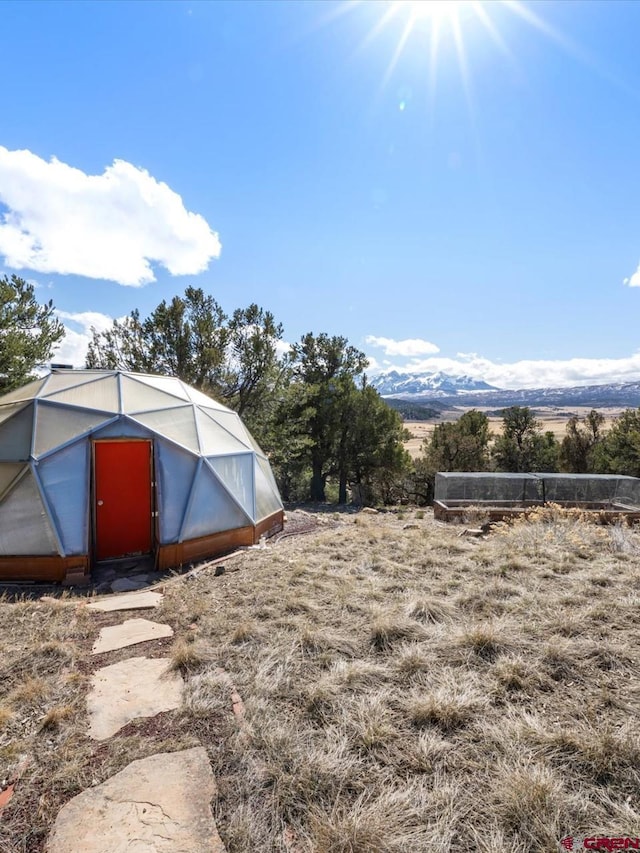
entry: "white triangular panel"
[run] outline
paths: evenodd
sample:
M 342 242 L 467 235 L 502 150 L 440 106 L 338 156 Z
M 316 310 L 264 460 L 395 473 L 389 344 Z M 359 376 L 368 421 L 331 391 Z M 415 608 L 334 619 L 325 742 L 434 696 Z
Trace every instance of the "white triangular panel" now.
M 0 399 L 3 405 L 12 402 L 25 401 L 34 398 L 45 384 L 46 379 L 40 379 L 28 383 L 19 388 L 5 394 Z
M 51 555 L 57 553 L 57 545 L 50 521 L 43 505 L 37 485 L 30 470 L 17 483 L 0 504 L 0 555 L 7 556 L 34 555 Z
M 177 378 L 166 376 L 141 375 L 134 377 L 139 381 L 151 387 L 178 398 L 185 402 L 191 402 L 189 396 L 186 392 L 184 385 Z
M 13 461 L 26 460 L 30 457 L 33 423 L 33 416 L 34 404 L 28 404 L 24 406 L 21 402 L 0 407 L 0 461 Z
M 229 410 L 225 411 L 213 410 L 209 408 L 199 407 L 203 411 L 217 423 L 243 443 L 247 449 L 255 450 L 262 454 L 263 452 L 252 437 L 242 422 L 237 413 Z
M 274 488 L 262 469 L 258 459 L 256 459 L 254 471 L 255 481 L 256 503 L 256 521 L 263 519 L 282 509 L 282 505 L 277 490 L 274 493 Z
M 248 431 L 247 431 L 237 413 L 227 410 L 216 410 L 205 407 L 200 407 L 206 414 L 248 447 L 250 444 Z
M 27 466 L 23 463 L 17 462 L 5 462 L 0 464 L 0 499 L 16 479 Z
M 161 544 L 167 544 L 178 540 L 198 461 L 196 456 L 169 443 L 158 439 L 155 444 L 156 454 L 157 499 L 159 515 L 159 535 Z
M 200 406 L 209 407 L 218 411 L 228 411 L 228 408 L 211 397 L 202 392 L 183 383 L 182 384 L 184 389 L 190 400 Z
M 123 375 L 121 376 L 122 406 L 124 412 L 129 413 L 170 408 L 184 405 L 186 401 L 182 396 L 168 394 L 158 388 L 141 381 L 135 380 Z M 178 385 L 177 390 L 181 391 Z
M 89 490 L 89 445 L 85 442 L 77 442 L 48 457 L 39 464 L 37 470 L 60 538 L 66 555 L 84 554 L 88 552 L 88 512 Z
M 23 402 L 13 402 L 6 405 L 0 405 L 0 424 L 20 411 L 27 405 Z
M 117 438 L 153 438 L 152 431 L 126 416 L 122 416 L 110 423 L 92 433 L 92 438 L 96 439 Z
M 100 371 L 68 371 L 70 372 L 53 373 L 46 377 L 44 386 L 40 392 L 40 396 L 44 396 L 95 381 L 105 375 L 109 377 L 109 373 L 104 374 Z
M 257 456 L 256 458 L 259 466 L 270 484 L 274 493 L 279 497 L 279 490 L 269 462 L 265 457 Z
M 90 431 L 111 418 L 113 414 L 73 408 L 69 406 L 61 406 L 39 401 L 37 405 L 36 417 L 34 455 L 39 456 L 64 444 Z
M 117 413 L 119 409 L 119 396 L 116 376 L 109 376 L 92 382 L 84 383 L 52 394 L 46 388 L 40 398 L 59 403 L 63 403 L 83 408 L 95 409 L 106 412 Z
M 239 508 L 206 465 L 202 465 L 197 473 L 194 488 L 190 500 L 189 508 L 182 534 L 182 539 L 186 540 L 246 526 L 252 524 L 252 520 Z
M 175 441 L 193 451 L 198 453 L 198 440 L 194 417 L 194 405 L 188 405 L 175 408 L 139 413 L 131 416 L 158 433 Z
M 202 411 L 196 409 L 196 414 L 200 439 L 200 448 L 203 455 L 208 456 L 227 454 L 232 453 L 234 454 L 246 452 L 249 448 Z
M 232 455 L 209 458 L 208 461 L 228 491 L 230 491 L 250 517 L 254 518 L 253 483 L 253 452 L 242 455 Z

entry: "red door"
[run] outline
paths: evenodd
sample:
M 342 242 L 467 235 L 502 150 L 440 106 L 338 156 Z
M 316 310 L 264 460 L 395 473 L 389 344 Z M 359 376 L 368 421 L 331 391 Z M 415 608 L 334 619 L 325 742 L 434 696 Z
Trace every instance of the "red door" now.
M 95 483 L 96 559 L 100 560 L 150 552 L 152 547 L 151 443 L 147 441 L 101 441 L 95 443 Z

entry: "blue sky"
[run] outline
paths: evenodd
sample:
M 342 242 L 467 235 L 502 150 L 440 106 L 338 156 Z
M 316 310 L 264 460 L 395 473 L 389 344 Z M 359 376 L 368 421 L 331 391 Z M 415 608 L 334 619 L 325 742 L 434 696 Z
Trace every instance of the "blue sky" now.
M 81 364 L 88 328 L 138 308 L 144 314 L 191 283 L 211 292 L 228 312 L 255 301 L 274 312 L 290 342 L 308 331 L 342 334 L 372 357 L 372 368 L 439 369 L 478 376 L 502 387 L 520 387 L 640 379 L 638 312 L 640 305 L 640 61 L 637 54 L 640 2 L 438 3 L 226 2 L 0 3 L 0 47 L 5 73 L 0 95 L 0 272 L 15 272 L 39 284 L 38 294 L 53 299 L 70 332 L 58 357 Z

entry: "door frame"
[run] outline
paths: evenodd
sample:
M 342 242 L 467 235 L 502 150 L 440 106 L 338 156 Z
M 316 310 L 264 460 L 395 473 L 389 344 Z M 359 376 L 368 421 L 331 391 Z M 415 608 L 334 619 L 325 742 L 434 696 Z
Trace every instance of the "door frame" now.
M 120 560 L 133 559 L 127 556 L 110 558 L 100 561 L 97 558 L 96 469 L 96 445 L 104 443 L 147 443 L 149 447 L 150 463 L 149 469 L 150 473 L 150 496 L 151 512 L 149 521 L 150 525 L 150 551 L 144 553 L 154 555 L 154 564 L 157 560 L 158 524 L 157 499 L 154 443 L 153 438 L 118 436 L 95 439 L 91 439 L 91 477 L 90 500 L 91 526 L 91 536 L 90 549 L 92 565 L 101 562 L 110 562 Z

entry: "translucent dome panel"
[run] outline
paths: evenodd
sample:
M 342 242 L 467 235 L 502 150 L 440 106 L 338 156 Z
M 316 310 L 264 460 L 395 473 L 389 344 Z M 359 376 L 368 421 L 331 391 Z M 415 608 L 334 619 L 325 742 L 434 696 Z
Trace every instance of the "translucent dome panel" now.
M 161 388 L 123 375 L 120 377 L 122 400 L 122 410 L 127 413 L 171 408 L 184 405 L 187 400 L 183 394 L 181 386 L 176 382 L 167 378 L 165 380 L 175 385 L 176 394 L 168 394 Z
M 179 541 L 178 540 L 198 461 L 197 457 L 157 438 L 155 446 L 157 497 L 159 516 L 159 536 L 161 545 Z
M 199 448 L 194 416 L 194 409 L 192 405 L 175 408 L 134 414 L 135 419 L 156 432 L 175 441 L 176 442 L 197 453 Z
M 177 378 L 166 376 L 141 375 L 139 377 L 139 381 L 147 385 L 171 395 L 177 397 L 183 401 L 191 402 L 185 387 Z
M 258 456 L 257 461 L 263 473 L 271 485 L 273 491 L 281 503 L 278 486 L 269 463 L 265 457 Z
M 95 409 L 116 414 L 119 410 L 119 394 L 116 376 L 109 376 L 104 378 L 78 385 L 52 393 L 47 386 L 43 391 L 40 398 L 83 408 Z
M 50 394 L 76 387 L 96 380 L 105 375 L 101 372 L 97 371 L 70 371 L 56 372 L 52 373 L 44 380 L 45 384 L 41 394 Z
M 245 453 L 249 448 L 201 410 L 196 409 L 196 413 L 201 451 L 204 456 Z
M 202 464 L 197 473 L 193 492 L 191 496 L 188 512 L 182 533 L 182 540 L 186 540 L 246 526 L 254 523 L 233 501 L 206 464 Z
M 207 416 L 229 433 L 248 449 L 253 449 L 248 432 L 242 423 L 238 415 L 232 412 L 212 409 L 207 410 L 205 407 L 201 407 L 201 411 L 205 412 Z
M 116 420 L 104 426 L 92 433 L 92 438 L 96 439 L 111 438 L 153 438 L 153 432 L 125 416 L 121 416 Z
M 254 472 L 255 478 L 256 502 L 256 521 L 263 519 L 276 512 L 282 510 L 282 504 L 277 489 L 275 492 L 272 484 L 262 469 L 261 460 L 256 459 Z
M 89 442 L 78 442 L 48 457 L 39 464 L 37 470 L 60 538 L 66 555 L 88 554 L 89 461 Z
M 44 401 L 38 401 L 36 415 L 34 455 L 40 456 L 88 432 L 113 417 L 113 413 L 104 413 L 51 404 Z
M 16 403 L 5 406 L 0 406 L 0 461 L 8 461 L 29 460 L 33 427 L 33 416 L 34 404 L 24 405 L 20 403 Z
M 0 403 L 5 404 L 10 402 L 25 401 L 30 399 L 36 396 L 45 383 L 47 379 L 40 379 L 29 383 L 13 391 L 7 393 L 0 397 Z
M 10 487 L 19 474 L 25 470 L 27 464 L 21 463 L 6 462 L 8 463 L 0 463 L 0 501 L 4 494 Z
M 208 462 L 224 484 L 225 488 L 230 492 L 250 517 L 254 518 L 255 514 L 253 494 L 254 494 L 253 481 L 253 452 L 242 455 L 223 456 L 210 458 Z
M 58 552 L 55 538 L 50 521 L 43 505 L 37 485 L 30 469 L 16 484 L 0 504 L 0 555 L 7 556 L 34 555 L 52 555 Z
M 183 383 L 181 383 L 189 399 L 193 402 L 201 406 L 209 407 L 217 411 L 228 411 L 228 408 L 202 392 Z

